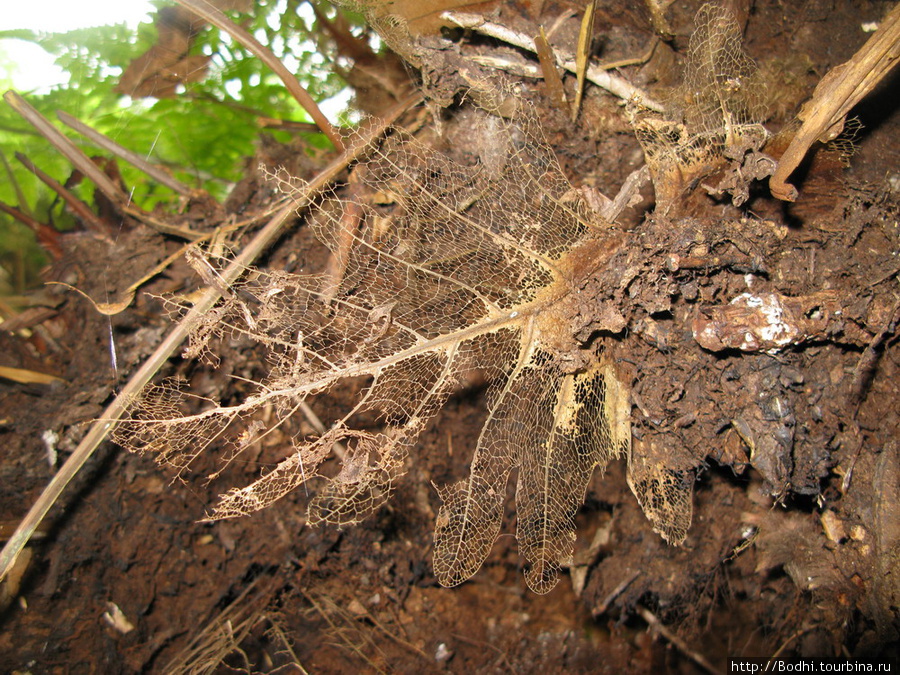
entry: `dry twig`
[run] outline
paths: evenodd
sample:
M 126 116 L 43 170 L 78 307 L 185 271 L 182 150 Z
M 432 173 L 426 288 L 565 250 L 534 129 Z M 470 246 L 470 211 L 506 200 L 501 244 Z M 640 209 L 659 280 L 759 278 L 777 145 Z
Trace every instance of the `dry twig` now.
M 500 40 L 524 50 L 535 53 L 534 38 L 496 23 L 486 20 L 482 15 L 454 12 L 444 12 L 441 17 L 463 28 L 469 29 Z M 597 66 L 588 65 L 585 78 L 594 84 L 627 101 L 636 100 L 645 108 L 659 112 L 664 112 L 663 106 L 626 80 Z M 557 49 L 556 54 L 559 66 L 573 73 L 577 73 L 578 68 L 573 54 L 560 53 Z
M 192 196 L 194 191 L 158 167 L 148 162 L 142 157 L 136 153 L 123 147 L 102 134 L 93 129 L 76 118 L 62 111 L 57 111 L 57 117 L 65 124 L 90 140 L 100 147 L 127 161 L 134 166 L 139 169 L 159 183 L 186 197 Z
M 712 675 L 719 675 L 721 671 L 717 669 L 701 654 L 692 648 L 683 640 L 676 635 L 670 630 L 651 612 L 647 609 L 641 606 L 636 607 L 638 612 L 651 628 L 662 636 L 682 653 Z
M 40 180 L 63 199 L 76 217 L 87 227 L 97 233 L 108 235 L 110 231 L 110 224 L 105 222 L 69 190 L 37 167 L 29 158 L 20 152 L 15 152 L 16 159 Z

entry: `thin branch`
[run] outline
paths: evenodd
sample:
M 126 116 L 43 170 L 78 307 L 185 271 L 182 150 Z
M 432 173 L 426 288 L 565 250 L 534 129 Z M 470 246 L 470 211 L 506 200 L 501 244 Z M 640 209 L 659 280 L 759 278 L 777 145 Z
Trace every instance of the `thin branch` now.
M 639 570 L 635 570 L 627 577 L 620 582 L 604 599 L 601 603 L 592 609 L 592 614 L 595 618 L 605 614 L 612 603 L 641 573 Z
M 20 152 L 16 152 L 14 157 L 27 169 L 64 200 L 75 216 L 91 229 L 108 236 L 111 228 L 83 202 L 64 186 L 41 170 L 26 156 Z
M 92 426 L 73 453 L 53 478 L 27 514 L 0 553 L 0 581 L 6 576 L 38 525 L 66 487 L 125 412 L 129 403 L 182 343 L 197 320 L 214 306 L 220 297 L 219 291 L 214 287 L 207 290 L 132 377 Z M 359 140 L 321 172 L 297 195 L 284 204 L 220 275 L 226 285 L 232 284 L 280 234 L 283 227 L 297 211 L 304 209 L 355 160 L 371 146 L 401 114 L 421 100 L 421 95 L 414 95 L 395 106 L 385 118 L 361 134 Z
M 278 119 L 262 116 L 256 118 L 256 124 L 261 128 L 271 128 L 296 132 L 313 132 L 317 130 L 316 125 L 308 122 L 299 122 L 291 120 Z
M 474 55 L 468 58 L 474 62 L 486 67 L 504 71 L 520 77 L 534 78 L 539 79 L 544 77 L 543 69 L 538 65 L 525 61 L 523 57 L 512 60 L 507 58 L 485 55 Z
M 40 222 L 31 216 L 1 201 L 0 202 L 0 210 L 18 220 L 30 228 L 35 232 L 36 238 L 43 248 L 51 255 L 54 260 L 60 260 L 64 255 L 59 243 L 59 232 L 50 226 Z
M 692 648 L 683 640 L 669 630 L 651 611 L 639 605 L 635 608 L 652 629 L 660 634 L 672 645 L 702 668 L 713 675 L 719 675 L 721 671 L 717 669 L 701 654 Z
M 285 86 L 298 103 L 306 110 L 322 131 L 339 151 L 344 151 L 344 145 L 340 133 L 327 119 L 311 96 L 275 54 L 252 36 L 249 32 L 233 23 L 223 12 L 205 0 L 175 0 L 182 6 L 195 13 L 226 32 L 252 52 L 282 80 Z
M 533 38 L 523 33 L 518 33 L 507 27 L 487 20 L 482 15 L 454 12 L 443 12 L 441 17 L 463 28 L 472 30 L 495 38 L 529 52 L 534 53 L 535 49 Z M 623 78 L 606 71 L 595 65 L 589 65 L 586 74 L 587 80 L 626 101 L 635 100 L 645 107 L 658 112 L 664 112 L 663 106 L 651 98 L 644 92 Z M 559 66 L 572 73 L 577 73 L 577 65 L 574 55 L 555 50 Z
M 192 228 L 172 224 L 155 217 L 134 204 L 130 204 L 122 208 L 123 212 L 134 217 L 146 225 L 164 234 L 175 236 L 191 241 L 196 241 L 208 238 L 211 233 L 205 233 L 190 229 Z
M 325 16 L 314 2 L 310 2 L 317 21 L 334 40 L 338 48 L 338 52 L 356 61 L 362 61 L 377 58 L 376 54 L 369 46 L 367 42 L 354 36 L 348 29 L 345 21 L 341 21 L 341 10 L 337 8 L 337 19 L 334 23 Z
M 64 111 L 57 111 L 57 117 L 65 124 L 90 140 L 98 146 L 125 160 L 161 184 L 186 197 L 192 196 L 194 191 L 158 167 L 148 162 L 142 157 L 136 153 L 123 147 Z
M 104 173 L 95 165 L 93 161 L 70 140 L 57 129 L 40 113 L 15 91 L 9 90 L 4 94 L 4 98 L 11 107 L 33 126 L 79 171 L 97 185 L 101 192 L 115 204 L 125 204 L 128 200 L 127 195 Z

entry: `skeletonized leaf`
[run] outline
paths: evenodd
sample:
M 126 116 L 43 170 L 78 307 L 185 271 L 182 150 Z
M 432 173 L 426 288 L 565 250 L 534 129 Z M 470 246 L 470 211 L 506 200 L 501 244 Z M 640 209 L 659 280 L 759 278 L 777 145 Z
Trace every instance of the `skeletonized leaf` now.
M 478 370 L 489 380 L 488 416 L 473 452 L 469 478 L 437 489 L 442 502 L 435 533 L 435 573 L 443 585 L 459 584 L 477 572 L 500 531 L 510 475 L 517 469 L 518 538 L 528 564 L 526 583 L 539 594 L 549 591 L 572 552 L 575 515 L 594 469 L 628 450 L 630 438 L 628 396 L 611 363 L 574 337 L 593 319 L 582 314 L 584 283 L 614 255 L 622 241 L 609 225 L 597 221 L 567 183 L 532 111 L 520 101 L 520 112 L 509 120 L 480 111 L 474 132 L 482 137 L 480 162 L 464 167 L 398 129 L 357 168 L 352 189 L 337 190 L 310 216 L 308 225 L 333 254 L 332 264 L 324 275 L 248 269 L 240 282 L 221 290 L 223 300 L 194 327 L 188 355 L 214 357 L 217 339 L 248 337 L 268 348 L 270 373 L 247 397 L 229 405 L 192 396 L 177 382 L 147 388 L 117 432 L 117 441 L 134 450 L 155 450 L 162 461 L 183 472 L 206 448 L 222 447 L 222 468 L 277 428 L 291 440 L 287 457 L 248 485 L 228 491 L 210 513 L 211 519 L 245 515 L 268 505 L 315 477 L 321 485 L 309 502 L 309 522 L 347 526 L 371 514 L 390 497 L 422 432 L 467 375 Z M 361 377 L 367 384 L 355 406 L 313 437 L 303 436 L 292 418 L 317 395 Z M 339 472 L 328 477 L 321 475 L 322 465 L 339 443 L 344 449 Z M 208 283 L 217 284 L 216 258 L 192 260 Z M 379 428 L 359 424 L 376 417 Z

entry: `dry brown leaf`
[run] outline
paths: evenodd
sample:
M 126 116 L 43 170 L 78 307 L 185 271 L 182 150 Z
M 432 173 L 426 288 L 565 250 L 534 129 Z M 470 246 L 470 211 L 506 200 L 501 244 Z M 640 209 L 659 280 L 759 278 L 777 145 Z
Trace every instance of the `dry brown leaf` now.
M 176 6 L 162 8 L 158 11 L 156 21 L 158 32 L 157 43 L 146 52 L 132 61 L 121 77 L 116 90 L 133 98 L 146 97 L 166 98 L 176 95 L 179 85 L 202 80 L 206 75 L 206 71 L 211 57 L 204 55 L 187 56 L 194 38 L 205 23 L 186 9 Z

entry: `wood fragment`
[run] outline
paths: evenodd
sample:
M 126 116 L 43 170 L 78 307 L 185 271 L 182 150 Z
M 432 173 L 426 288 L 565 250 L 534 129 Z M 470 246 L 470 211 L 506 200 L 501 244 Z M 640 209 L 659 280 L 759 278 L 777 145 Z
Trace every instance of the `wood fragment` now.
M 505 71 L 517 76 L 536 79 L 544 77 L 542 68 L 526 60 L 522 57 L 514 59 L 489 55 L 475 55 L 467 57 L 472 61 L 486 67 Z M 591 67 L 603 70 L 613 70 L 618 68 L 646 63 L 651 59 L 660 42 L 658 38 L 654 38 L 645 53 L 640 56 L 596 65 Z
M 592 616 L 599 617 L 606 613 L 612 603 L 640 574 L 640 570 L 635 570 L 618 584 L 604 599 L 601 603 L 592 609 Z
M 452 22 L 459 27 L 469 29 L 500 40 L 524 50 L 534 53 L 534 41 L 530 36 L 512 30 L 502 25 L 489 21 L 480 15 L 456 12 L 444 12 L 441 17 Z M 589 65 L 585 76 L 587 80 L 626 101 L 635 100 L 644 107 L 657 112 L 664 112 L 664 106 L 653 99 L 643 91 L 623 78 L 608 72 L 594 65 Z M 557 65 L 574 74 L 577 70 L 574 55 L 562 53 L 556 50 Z
M 538 79 L 544 76 L 540 67 L 520 59 L 513 60 L 501 57 L 480 55 L 474 55 L 468 58 L 472 61 L 483 66 L 510 73 L 519 77 L 524 77 Z
M 895 333 L 900 322 L 900 301 L 898 301 L 890 313 L 888 321 L 865 348 L 860 356 L 854 371 L 853 380 L 850 396 L 850 402 L 857 406 L 864 400 L 876 372 L 885 342 Z
M 683 640 L 666 627 L 654 614 L 647 609 L 641 606 L 637 606 L 636 610 L 654 631 L 660 634 L 672 645 L 702 668 L 712 675 L 718 675 L 722 672 L 717 669 L 701 654 L 692 648 Z
M 336 296 L 346 271 L 346 264 L 355 241 L 356 234 L 360 224 L 361 208 L 350 200 L 350 205 L 341 218 L 341 225 L 338 231 L 337 246 L 329 257 L 324 274 L 324 282 L 321 290 L 326 301 L 330 303 Z M 352 195 L 358 191 L 358 185 L 353 171 L 350 175 L 350 184 L 348 188 Z
M 547 92 L 554 106 L 561 110 L 566 110 L 566 96 L 562 81 L 556 66 L 556 60 L 543 27 L 541 25 L 539 35 L 534 38 L 535 47 Z
M 576 62 L 576 73 L 577 81 L 574 102 L 572 108 L 572 122 L 576 120 L 580 110 L 592 42 L 594 18 L 596 5 L 596 0 L 590 0 L 585 9 L 580 29 L 575 58 Z
M 650 61 L 661 41 L 658 37 L 654 36 L 651 40 L 646 52 L 640 56 L 636 57 L 628 58 L 600 64 L 597 67 L 604 70 L 612 70 L 625 67 L 644 64 Z
M 27 308 L 18 313 L 14 311 L 5 303 L 0 303 L 0 316 L 7 316 L 4 320 L 0 321 L 0 332 L 8 332 L 13 333 L 38 326 L 45 321 L 56 316 L 58 313 L 57 308 L 36 306 Z
M 815 141 L 827 142 L 841 134 L 848 112 L 881 81 L 900 59 L 900 4 L 896 4 L 879 28 L 850 60 L 834 68 L 825 75 L 816 87 L 813 98 L 804 105 L 799 116 L 804 122 L 779 161 L 776 170 L 769 180 L 770 191 L 776 198 L 786 201 L 795 201 L 798 196 L 797 188 L 786 182 Z
M 600 216 L 610 223 L 614 223 L 625 209 L 632 206 L 640 200 L 640 189 L 650 181 L 650 171 L 646 164 L 631 172 L 614 198 L 601 209 Z
M 57 382 L 63 382 L 64 380 L 58 376 L 31 370 L 4 366 L 0 366 L 0 377 L 23 384 L 35 384 L 48 385 Z

